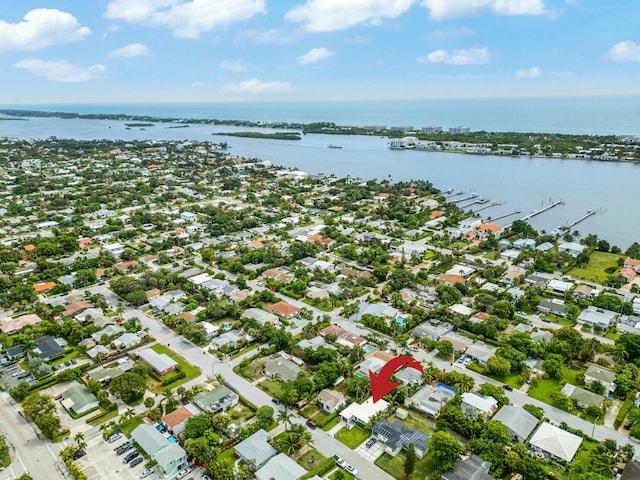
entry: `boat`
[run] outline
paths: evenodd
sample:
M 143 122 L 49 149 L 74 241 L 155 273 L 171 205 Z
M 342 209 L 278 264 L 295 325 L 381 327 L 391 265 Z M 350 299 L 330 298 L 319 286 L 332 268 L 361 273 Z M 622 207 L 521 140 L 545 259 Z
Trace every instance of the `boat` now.
M 330 144 L 329 143 L 328 148 L 338 149 L 342 149 L 343 147 L 338 145 Z

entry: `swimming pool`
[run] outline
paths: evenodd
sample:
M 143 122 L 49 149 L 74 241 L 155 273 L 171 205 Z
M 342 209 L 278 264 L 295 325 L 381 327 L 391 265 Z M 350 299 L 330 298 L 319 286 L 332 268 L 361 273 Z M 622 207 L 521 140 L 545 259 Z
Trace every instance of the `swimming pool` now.
M 376 347 L 372 345 L 367 345 L 363 350 L 365 354 L 369 353 L 376 349 Z
M 404 328 L 406 324 L 405 319 L 402 317 L 398 316 L 397 318 L 396 316 L 396 322 L 399 326 Z
M 168 441 L 172 443 L 176 443 L 177 441 L 175 437 L 173 436 L 169 436 L 168 439 Z
M 441 388 L 446 389 L 456 394 L 457 394 L 457 390 L 456 390 L 448 385 L 440 383 L 438 383 L 437 385 L 436 383 L 436 388 Z

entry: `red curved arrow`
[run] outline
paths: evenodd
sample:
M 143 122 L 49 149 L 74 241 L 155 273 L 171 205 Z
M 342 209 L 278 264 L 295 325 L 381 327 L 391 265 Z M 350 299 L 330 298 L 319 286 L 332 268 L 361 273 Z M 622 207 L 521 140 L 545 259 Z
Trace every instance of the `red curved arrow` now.
M 371 371 L 369 371 L 370 382 L 373 400 L 374 403 L 381 399 L 387 394 L 397 387 L 402 382 L 389 382 L 392 375 L 400 368 L 412 368 L 424 374 L 423 366 L 415 359 L 409 356 L 398 356 L 387 362 L 380 371 L 378 375 L 376 375 Z

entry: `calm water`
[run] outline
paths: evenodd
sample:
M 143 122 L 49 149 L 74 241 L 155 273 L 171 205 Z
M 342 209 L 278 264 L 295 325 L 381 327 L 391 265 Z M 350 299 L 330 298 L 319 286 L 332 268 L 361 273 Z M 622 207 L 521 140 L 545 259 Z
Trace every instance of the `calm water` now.
M 211 136 L 215 132 L 247 129 L 193 124 L 190 128 L 170 129 L 161 124 L 141 129 L 126 130 L 122 122 L 95 120 L 64 120 L 52 118 L 32 118 L 28 121 L 0 121 L 0 136 L 26 139 L 51 137 L 85 139 L 191 140 L 227 141 L 233 154 L 269 160 L 273 163 L 310 172 L 392 180 L 427 179 L 440 188 L 470 191 L 503 204 L 482 211 L 483 218 L 499 216 L 516 211 L 523 212 L 496 222 L 502 225 L 545 205 L 551 200 L 561 200 L 565 203 L 530 220 L 535 228 L 549 231 L 557 226 L 575 221 L 591 208 L 599 212 L 576 227 L 584 234 L 594 233 L 623 248 L 640 239 L 640 207 L 635 195 L 640 174 L 640 165 L 576 160 L 498 157 L 407 151 L 393 151 L 386 148 L 387 140 L 377 137 L 307 135 L 300 141 L 265 140 Z M 86 112 L 143 114 L 168 116 L 234 118 L 230 115 L 232 107 L 227 104 L 218 116 L 208 112 L 209 105 L 190 110 L 191 106 L 163 105 L 144 110 L 145 106 L 113 106 L 109 108 L 84 106 Z M 578 115 L 564 126 L 577 133 L 580 127 L 594 133 L 615 133 L 599 129 L 613 128 L 618 133 L 633 133 L 630 111 L 627 116 L 620 114 L 615 125 L 601 117 Z M 275 105 L 258 104 L 251 117 L 248 113 L 249 107 L 245 104 L 235 118 L 254 120 L 310 121 L 293 107 L 300 104 L 285 104 L 280 119 L 266 114 L 275 115 Z M 532 126 L 535 122 L 544 120 L 531 113 L 529 117 L 505 112 L 505 118 L 516 118 L 521 131 L 560 131 L 553 126 L 568 120 L 552 116 L 539 129 Z M 353 118 L 362 118 L 360 124 L 381 123 L 388 125 L 447 123 L 442 121 L 412 121 L 416 112 L 408 109 L 405 120 L 394 121 L 394 109 L 378 120 L 365 121 L 370 111 L 351 112 Z M 303 114 L 318 120 L 330 120 L 345 124 L 358 122 L 340 121 L 337 114 L 333 119 L 324 103 L 318 110 Z M 487 119 L 486 130 L 518 130 L 501 126 L 494 111 Z M 343 120 L 348 117 L 343 105 L 338 103 Z M 327 149 L 329 143 L 342 145 L 344 149 Z M 472 121 L 461 120 L 451 124 L 473 125 Z M 65 111 L 80 111 L 79 107 L 70 106 Z M 470 108 L 467 119 L 474 115 L 476 110 Z M 605 105 L 595 101 L 599 108 L 605 111 Z M 63 110 L 58 106 L 47 110 Z M 530 124 L 521 118 L 533 119 Z M 640 106 L 636 100 L 635 114 Z

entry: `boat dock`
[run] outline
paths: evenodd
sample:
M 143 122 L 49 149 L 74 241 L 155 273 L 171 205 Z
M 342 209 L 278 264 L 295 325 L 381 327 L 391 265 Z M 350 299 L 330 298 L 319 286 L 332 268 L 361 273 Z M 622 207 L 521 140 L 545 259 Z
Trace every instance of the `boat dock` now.
M 449 189 L 446 193 L 447 193 L 445 196 L 446 199 L 449 199 L 456 196 L 464 194 L 466 192 L 461 191 L 455 192 L 455 194 L 453 189 Z
M 520 211 L 513 211 L 515 212 L 508 213 L 495 218 L 488 217 L 486 220 L 487 221 L 495 222 L 495 221 L 514 215 L 519 214 L 522 212 Z M 483 208 L 487 208 L 489 207 L 485 207 Z
M 561 235 L 572 229 L 576 225 L 580 223 L 590 217 L 596 214 L 596 210 L 590 208 L 587 213 L 575 221 L 575 222 L 558 227 L 551 234 Z
M 529 214 L 521 218 L 520 220 L 525 221 L 553 208 L 558 205 L 562 204 L 562 201 L 556 201 L 539 210 L 535 210 Z
M 460 205 L 461 210 L 462 209 L 465 209 L 473 205 L 478 204 L 484 204 L 490 201 L 481 197 L 478 197 L 473 201 L 469 203 L 464 205 Z
M 477 193 L 473 193 L 469 195 L 460 199 L 452 200 L 451 199 L 450 203 L 457 203 L 472 199 L 478 197 L 478 195 Z
M 501 203 L 499 202 L 494 202 L 496 201 L 489 203 L 488 205 L 484 205 L 481 207 L 473 211 L 474 214 L 483 210 L 490 208 L 494 206 L 501 205 Z

